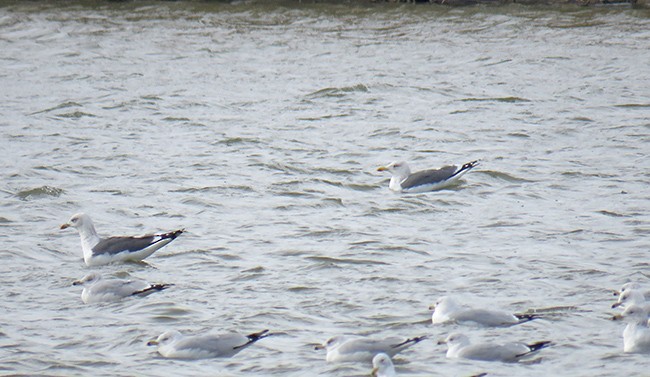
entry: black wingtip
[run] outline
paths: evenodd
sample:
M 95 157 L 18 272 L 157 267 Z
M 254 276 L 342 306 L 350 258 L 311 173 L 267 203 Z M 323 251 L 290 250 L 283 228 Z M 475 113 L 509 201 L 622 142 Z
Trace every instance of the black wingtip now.
M 174 284 L 153 284 L 148 287 L 144 289 L 134 292 L 131 294 L 132 296 L 141 295 L 147 293 L 152 293 L 156 291 L 161 291 L 166 289 L 173 285 Z
M 396 348 L 404 346 L 408 344 L 416 344 L 428 338 L 430 336 L 426 335 L 422 335 L 424 336 L 420 336 L 412 338 L 407 339 L 404 341 L 391 347 Z
M 460 170 L 465 170 L 473 168 L 479 165 L 479 160 L 475 160 L 464 164 Z
M 165 239 L 169 238 L 173 240 L 177 238 L 180 235 L 185 232 L 185 229 L 181 229 L 177 230 L 162 234 L 159 236 L 163 239 Z
M 268 333 L 269 331 L 270 330 L 266 329 L 259 332 L 247 335 L 247 339 L 248 338 L 250 342 L 254 342 L 261 339 L 275 334 L 271 333 Z
M 536 343 L 528 344 L 527 346 L 530 350 L 530 352 L 534 352 L 536 351 L 550 346 L 553 343 L 550 341 L 541 341 Z
M 248 342 L 244 344 L 239 346 L 233 347 L 233 349 L 238 349 L 243 348 L 259 340 L 269 336 L 276 335 L 275 333 L 269 333 L 269 329 L 266 329 L 259 332 L 250 334 L 245 336 L 248 338 Z
M 533 314 L 514 314 L 515 316 L 519 321 L 519 323 L 523 323 L 537 319 L 541 318 L 540 317 L 539 315 Z
M 151 289 L 159 291 L 161 291 L 168 288 L 172 286 L 174 284 L 153 284 L 151 287 Z

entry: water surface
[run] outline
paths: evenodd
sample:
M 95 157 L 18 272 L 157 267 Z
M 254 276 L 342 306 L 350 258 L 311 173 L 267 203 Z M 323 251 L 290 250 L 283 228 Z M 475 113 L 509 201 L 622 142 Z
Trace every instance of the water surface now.
M 586 376 L 639 375 L 648 369 L 646 355 L 622 355 L 622 324 L 610 321 L 611 290 L 630 280 L 647 283 L 650 219 L 648 204 L 650 120 L 650 24 L 649 11 L 630 8 L 449 7 L 401 5 L 301 5 L 244 3 L 125 3 L 51 5 L 7 2 L 0 7 L 0 117 L 3 185 L 0 224 L 3 313 L 0 317 L 0 370 L 6 374 L 112 376 L 116 375 L 331 376 L 368 375 L 369 365 L 331 365 L 312 346 L 338 334 L 410 337 L 429 333 L 432 338 L 397 357 L 399 375 L 464 376 L 485 371 L 490 376 Z M 78 235 L 57 228 L 79 210 L 91 215 L 102 235 L 133 234 L 186 228 L 186 233 L 143 263 L 90 268 L 83 265 Z M 232 359 L 188 362 L 161 359 L 145 342 L 170 327 L 184 332 L 257 331 L 268 328 L 283 335 L 265 339 Z M 576 305 L 569 314 L 504 330 L 430 325 L 428 306 L 441 295 L 452 293 L 471 302 L 514 310 Z M 455 330 L 467 332 L 473 340 L 552 340 L 556 345 L 543 351 L 538 363 L 513 365 L 447 360 L 436 340 Z M 374 170 L 393 160 L 408 160 L 415 169 L 468 162 L 480 158 L 482 166 L 465 176 L 463 185 L 434 193 L 401 196 L 388 192 L 388 178 Z M 99 305 L 83 305 L 72 281 L 91 271 L 176 284 L 173 288 L 144 299 Z

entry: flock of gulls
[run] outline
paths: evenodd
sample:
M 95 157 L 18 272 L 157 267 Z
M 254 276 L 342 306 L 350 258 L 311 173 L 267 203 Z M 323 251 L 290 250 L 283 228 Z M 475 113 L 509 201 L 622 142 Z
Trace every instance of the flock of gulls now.
M 90 217 L 82 212 L 73 216 L 60 229 L 74 228 L 79 232 L 85 264 L 89 266 L 99 266 L 108 264 L 141 261 L 171 242 L 185 231 L 181 229 L 165 233 L 137 236 L 118 236 L 100 238 Z M 316 346 L 315 350 L 326 350 L 326 362 L 357 362 L 372 363 L 372 377 L 392 377 L 397 375 L 391 358 L 402 351 L 430 338 L 428 334 L 406 339 L 393 337 L 382 339 L 374 339 L 366 337 L 350 337 L 341 335 L 332 337 L 324 343 Z M 167 331 L 148 342 L 148 346 L 157 346 L 158 353 L 166 358 L 190 359 L 221 358 L 230 358 L 258 341 L 275 334 L 265 330 L 249 334 L 229 333 L 210 335 L 184 335 L 175 330 Z M 464 333 L 454 332 L 437 342 L 447 346 L 446 356 L 450 358 L 512 363 L 527 359 L 541 350 L 552 345 L 552 341 L 545 340 L 530 342 L 496 343 L 484 342 L 474 343 Z M 621 308 L 622 312 L 611 319 L 628 322 L 623 333 L 624 352 L 650 353 L 650 330 L 648 316 L 650 312 L 650 291 L 646 291 L 636 282 L 626 284 L 614 294 L 618 297 L 612 308 Z M 491 309 L 473 307 L 459 303 L 453 297 L 443 296 L 428 308 L 432 311 L 431 322 L 435 325 L 453 324 L 486 327 L 507 327 L 519 325 L 544 317 L 534 312 L 514 313 Z M 417 193 L 437 190 L 457 184 L 463 175 L 478 165 L 478 161 L 472 161 L 459 167 L 451 166 L 411 173 L 407 162 L 393 162 L 376 170 L 392 173 L 388 189 L 402 193 Z M 83 286 L 81 298 L 84 303 L 91 304 L 144 296 L 167 289 L 170 284 L 153 284 L 137 279 L 104 278 L 100 273 L 93 272 L 72 284 Z

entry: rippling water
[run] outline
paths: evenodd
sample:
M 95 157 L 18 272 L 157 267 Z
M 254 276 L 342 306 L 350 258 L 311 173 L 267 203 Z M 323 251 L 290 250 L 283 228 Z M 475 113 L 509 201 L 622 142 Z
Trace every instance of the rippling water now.
M 639 375 L 647 371 L 647 356 L 622 354 L 622 324 L 609 321 L 612 290 L 628 280 L 648 282 L 650 219 L 648 202 L 650 122 L 650 22 L 649 11 L 629 8 L 448 7 L 400 5 L 269 5 L 253 3 L 124 3 L 58 5 L 11 2 L 0 6 L 0 114 L 3 188 L 0 218 L 2 305 L 0 320 L 0 372 L 37 375 L 293 375 L 368 375 L 369 365 L 329 365 L 313 346 L 336 334 L 407 336 L 429 334 L 434 338 L 397 357 L 399 374 L 461 376 L 484 371 L 491 376 L 584 376 Z M 575 305 L 573 313 L 508 329 L 487 330 L 459 327 L 474 339 L 552 340 L 556 346 L 542 351 L 539 363 L 512 365 L 451 361 L 435 341 L 456 328 L 431 326 L 428 305 L 446 293 L 512 310 Z M 90 213 L 102 235 L 132 234 L 186 227 L 186 233 L 143 263 L 89 268 L 83 264 L 78 236 L 57 227 L 78 211 Z M 163 359 L 144 343 L 169 327 L 186 332 L 253 331 L 269 328 L 284 335 L 266 339 L 232 359 L 188 362 Z M 376 167 L 398 159 L 410 160 L 416 170 L 481 158 L 481 167 L 465 176 L 463 185 L 435 193 L 401 196 L 388 192 L 388 178 L 376 172 Z M 101 305 L 83 305 L 73 281 L 92 271 L 176 284 L 172 289 L 141 299 Z

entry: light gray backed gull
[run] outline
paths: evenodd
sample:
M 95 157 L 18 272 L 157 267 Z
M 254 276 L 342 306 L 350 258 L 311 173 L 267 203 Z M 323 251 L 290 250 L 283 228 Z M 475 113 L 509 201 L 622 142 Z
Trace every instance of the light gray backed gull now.
M 327 353 L 326 358 L 326 362 L 372 361 L 373 357 L 378 353 L 384 353 L 392 357 L 403 350 L 427 338 L 427 336 L 423 336 L 411 338 L 405 340 L 400 338 L 392 337 L 379 340 L 367 338 L 349 338 L 345 336 L 336 336 L 324 342 L 324 344 L 315 346 L 315 350 L 326 349 Z
M 162 356 L 167 358 L 186 359 L 223 358 L 232 357 L 241 351 L 259 340 L 272 335 L 268 333 L 269 329 L 247 335 L 235 333 L 229 333 L 218 335 L 209 335 L 185 336 L 174 330 L 170 330 L 163 333 L 154 340 L 148 341 L 147 346 L 158 346 L 158 351 Z
M 82 301 L 87 304 L 94 303 L 116 301 L 132 296 L 146 296 L 152 293 L 164 290 L 170 286 L 169 284 L 150 284 L 144 280 L 134 279 L 125 280 L 121 279 L 104 279 L 100 273 L 91 273 L 72 283 L 75 285 L 79 285 L 84 286 L 81 295 Z
M 539 317 L 534 314 L 526 314 L 512 313 L 500 310 L 494 309 L 474 308 L 461 306 L 452 297 L 444 296 L 437 300 L 435 304 L 430 306 L 428 309 L 433 310 L 432 319 L 433 324 L 472 322 L 482 326 L 491 327 L 507 327 L 527 322 Z
M 448 348 L 446 355 L 449 358 L 458 358 L 487 361 L 516 362 L 550 345 L 551 341 L 544 341 L 528 344 L 517 342 L 501 344 L 493 343 L 485 343 L 471 344 L 468 337 L 459 333 L 452 333 L 444 341 L 440 341 L 439 344 L 447 344 Z

